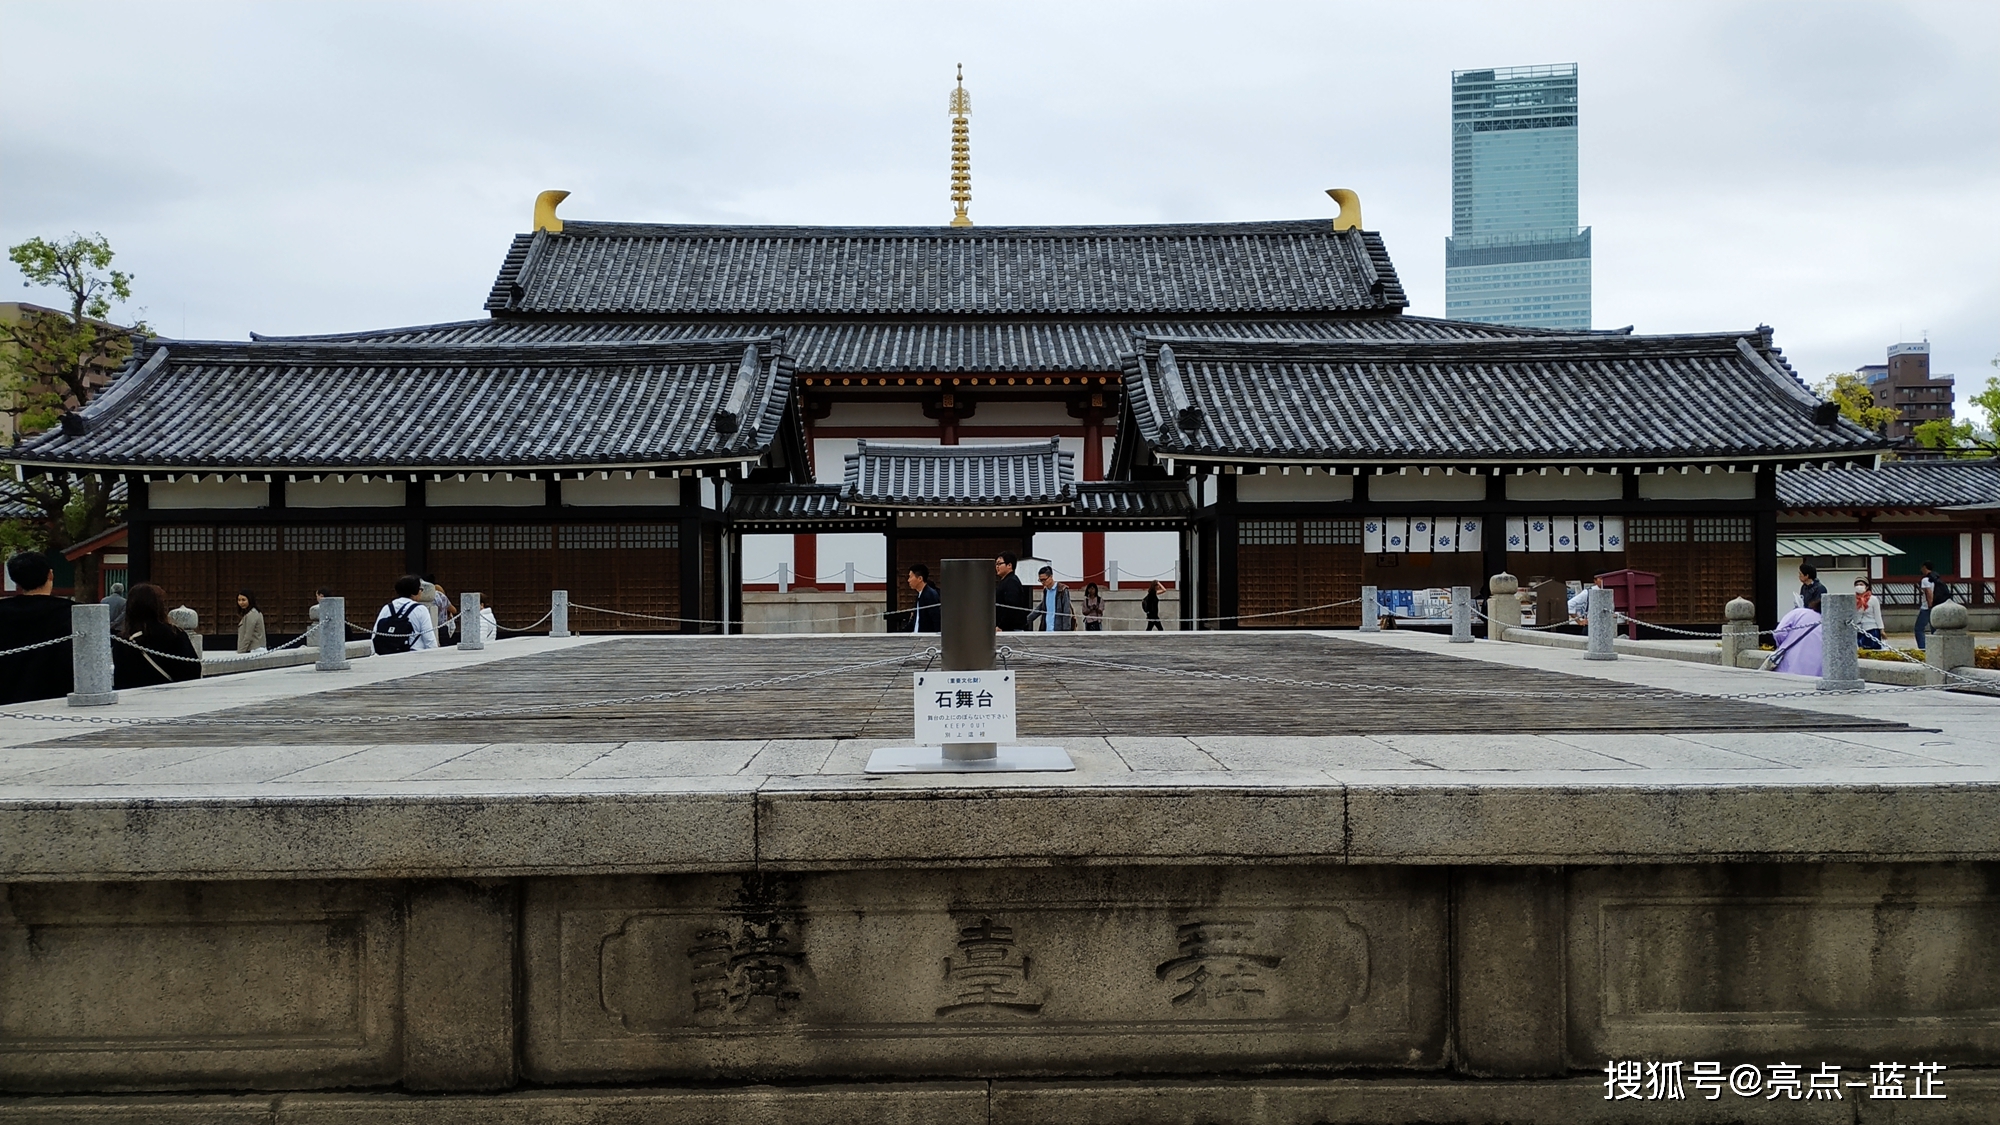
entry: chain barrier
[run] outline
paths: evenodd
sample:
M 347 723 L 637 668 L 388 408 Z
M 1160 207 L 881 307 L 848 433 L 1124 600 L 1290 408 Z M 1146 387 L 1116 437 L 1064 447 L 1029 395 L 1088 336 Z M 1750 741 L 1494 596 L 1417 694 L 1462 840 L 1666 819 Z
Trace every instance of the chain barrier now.
M 0 658 L 28 652 L 69 642 L 72 638 L 72 634 L 65 634 L 58 637 L 0 652 Z
M 1633 618 L 1623 613 L 1615 613 L 1616 619 L 1619 625 L 1635 624 L 1664 633 L 1701 639 L 1718 640 L 1726 634 L 1689 631 L 1657 624 L 1640 619 Z M 1752 635 L 1760 637 L 1773 636 L 1776 630 L 1756 630 L 1744 635 Z
M 908 664 L 922 657 L 928 663 L 942 654 L 939 648 L 932 646 L 894 657 L 731 683 L 650 693 L 641 695 L 523 705 L 517 707 L 416 714 L 310 716 L 235 719 L 194 716 L 170 717 L 133 717 L 61 714 L 8 713 L 0 718 L 106 726 L 227 726 L 250 727 L 289 726 L 374 725 L 443 720 L 466 721 L 625 706 L 780 686 L 801 681 L 895 665 Z
M 1500 625 L 1504 629 L 1520 629 L 1526 631 L 1534 631 L 1551 630 L 1575 624 L 1568 619 L 1548 625 L 1537 626 L 1521 625 Z M 1500 624 L 1482 612 L 1475 605 L 1469 607 L 1472 615 L 1490 624 Z M 1441 621 L 1448 621 L 1448 619 L 1435 619 Z
M 1327 609 L 1359 604 L 1362 599 L 1356 598 L 1312 606 L 1250 614 L 1203 616 L 1192 618 L 1196 623 L 1249 620 L 1305 614 Z M 676 623 L 704 625 L 745 624 L 739 621 L 725 622 L 715 619 L 689 618 L 624 611 L 572 602 L 569 608 L 622 617 Z M 834 618 L 811 618 L 810 621 L 858 621 L 892 616 L 907 617 L 915 610 L 900 609 L 895 611 L 879 610 L 859 612 L 851 616 Z M 1021 609 L 995 602 L 996 609 Z M 1081 611 L 1073 605 L 1072 615 L 1081 618 Z
M 1771 692 L 1715 693 L 1662 688 L 1588 694 L 1584 697 L 1573 691 L 1541 691 L 1526 689 L 1484 688 L 1440 688 L 1333 681 L 1317 681 L 1190 669 L 1171 669 L 1047 653 L 1001 645 L 1000 653 L 1044 662 L 1077 665 L 1182 678 L 1238 682 L 1309 689 L 1378 692 L 1400 695 L 1561 700 L 1592 699 L 1653 700 L 1748 700 L 1796 698 L 1824 698 L 1832 694 L 1858 694 L 1865 690 L 1869 695 L 1947 690 L 1949 685 L 1856 688 L 1846 693 L 1823 692 L 1817 689 Z

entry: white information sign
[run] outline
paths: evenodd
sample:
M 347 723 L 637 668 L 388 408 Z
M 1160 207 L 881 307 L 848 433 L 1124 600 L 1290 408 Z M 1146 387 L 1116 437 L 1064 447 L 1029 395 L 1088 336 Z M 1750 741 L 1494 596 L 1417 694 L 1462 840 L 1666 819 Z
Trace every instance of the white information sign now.
M 1015 673 L 1011 670 L 937 671 L 915 673 L 915 738 L 920 744 L 983 743 L 1010 742 L 1016 738 L 1016 694 Z

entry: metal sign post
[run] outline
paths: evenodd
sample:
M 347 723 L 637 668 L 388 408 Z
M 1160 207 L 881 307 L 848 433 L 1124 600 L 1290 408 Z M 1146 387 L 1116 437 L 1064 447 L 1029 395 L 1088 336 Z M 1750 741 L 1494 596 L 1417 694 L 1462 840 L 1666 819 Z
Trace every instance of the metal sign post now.
M 936 736 L 937 744 L 881 748 L 871 753 L 866 773 L 1067 772 L 1076 768 L 1066 751 L 1058 746 L 1009 746 L 1015 735 L 1018 699 L 1016 674 L 1010 670 L 995 670 L 996 575 L 989 559 L 949 559 L 941 561 L 941 668 L 914 675 L 914 723 L 919 741 Z

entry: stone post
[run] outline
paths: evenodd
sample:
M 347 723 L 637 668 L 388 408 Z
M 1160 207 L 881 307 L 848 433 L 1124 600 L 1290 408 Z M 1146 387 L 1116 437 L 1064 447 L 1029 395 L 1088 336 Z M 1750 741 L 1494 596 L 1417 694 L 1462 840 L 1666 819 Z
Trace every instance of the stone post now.
M 1521 627 L 1522 622 L 1521 602 L 1518 593 L 1519 581 L 1516 576 L 1503 572 L 1489 579 L 1489 604 L 1487 615 L 1489 640 L 1505 640 L 1505 629 Z
M 569 595 L 567 590 L 557 590 L 552 592 L 552 605 L 549 637 L 554 638 L 566 638 L 572 636 L 569 630 Z
M 66 700 L 71 707 L 85 707 L 115 704 L 119 698 L 113 687 L 114 675 L 111 648 L 110 607 L 101 603 L 72 605 L 72 630 L 70 644 L 73 667 L 73 690 Z M 53 658 L 58 650 L 51 646 L 51 651 L 43 655 Z
M 1816 687 L 1821 691 L 1857 691 L 1866 688 L 1858 667 L 1855 595 L 1850 591 L 1830 592 L 1822 597 L 1822 674 Z
M 1731 600 L 1725 606 L 1725 620 L 1720 637 L 1720 664 L 1726 668 L 1737 668 L 1739 655 L 1758 649 L 1758 635 L 1755 622 L 1755 605 L 1750 600 L 1738 597 Z
M 780 594 L 788 593 L 790 583 L 789 564 L 781 561 L 778 566 L 777 589 Z
M 480 650 L 484 648 L 483 623 L 481 616 L 481 595 L 474 591 L 461 594 L 460 605 L 460 618 L 459 647 L 463 650 Z
M 1608 589 L 1593 587 L 1589 592 L 1587 660 L 1606 661 L 1618 659 L 1614 647 L 1616 632 L 1616 622 L 1614 592 Z
M 1931 635 L 1927 638 L 1926 662 L 1941 673 L 1974 665 L 1974 638 L 1968 627 L 1967 608 L 1955 601 L 1940 603 L 1932 609 L 1930 617 Z
M 344 597 L 329 596 L 322 599 L 319 605 L 318 646 L 319 654 L 315 669 L 324 672 L 348 670 L 350 666 L 346 654 L 346 622 Z
M 1107 562 L 1107 570 L 1106 574 L 1108 590 L 1115 591 L 1119 590 L 1119 576 L 1118 563 L 1115 559 Z
M 1471 619 L 1472 599 L 1470 587 L 1452 587 L 1450 591 L 1452 618 L 1452 629 L 1449 643 L 1472 643 Z
M 851 561 L 844 564 L 844 591 L 848 593 L 854 592 L 855 586 L 855 565 Z
M 943 596 L 940 608 L 942 671 L 982 671 L 994 669 L 996 652 L 996 577 L 990 559 L 941 559 Z M 997 759 L 997 743 L 946 743 L 941 750 L 946 761 L 983 761 Z
M 1361 616 L 1360 631 L 1369 632 L 1379 631 L 1379 621 L 1380 611 L 1377 588 L 1372 585 L 1363 585 L 1361 589 L 1360 612 Z

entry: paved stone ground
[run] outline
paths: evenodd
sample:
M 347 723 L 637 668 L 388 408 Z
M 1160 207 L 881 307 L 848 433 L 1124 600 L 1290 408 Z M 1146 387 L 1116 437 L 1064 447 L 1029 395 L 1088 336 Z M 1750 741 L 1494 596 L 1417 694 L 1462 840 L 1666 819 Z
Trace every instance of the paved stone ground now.
M 1867 729 L 1892 725 L 1873 718 L 1795 710 L 1710 697 L 1633 699 L 1630 685 L 1573 672 L 1497 665 L 1427 648 L 1390 649 L 1328 634 L 1234 633 L 1169 639 L 1118 634 L 1005 639 L 1020 674 L 1023 738 L 1220 736 L 1505 735 L 1533 733 L 1759 731 Z M 898 738 L 909 730 L 909 674 L 927 665 L 926 648 L 905 638 L 852 636 L 801 641 L 750 637 L 623 639 L 214 712 L 215 724 L 116 728 L 73 737 L 86 744 L 167 746 L 412 742 L 599 743 L 651 740 Z M 770 686 L 650 702 L 592 703 L 694 688 L 716 687 L 897 659 L 907 660 Z M 384 723 L 385 719 L 529 706 L 553 708 L 531 715 Z M 1323 688 L 1271 683 L 1270 679 L 1353 685 Z M 1219 673 L 1248 679 L 1194 679 L 1176 672 Z M 1424 694 L 1435 690 L 1524 694 Z

